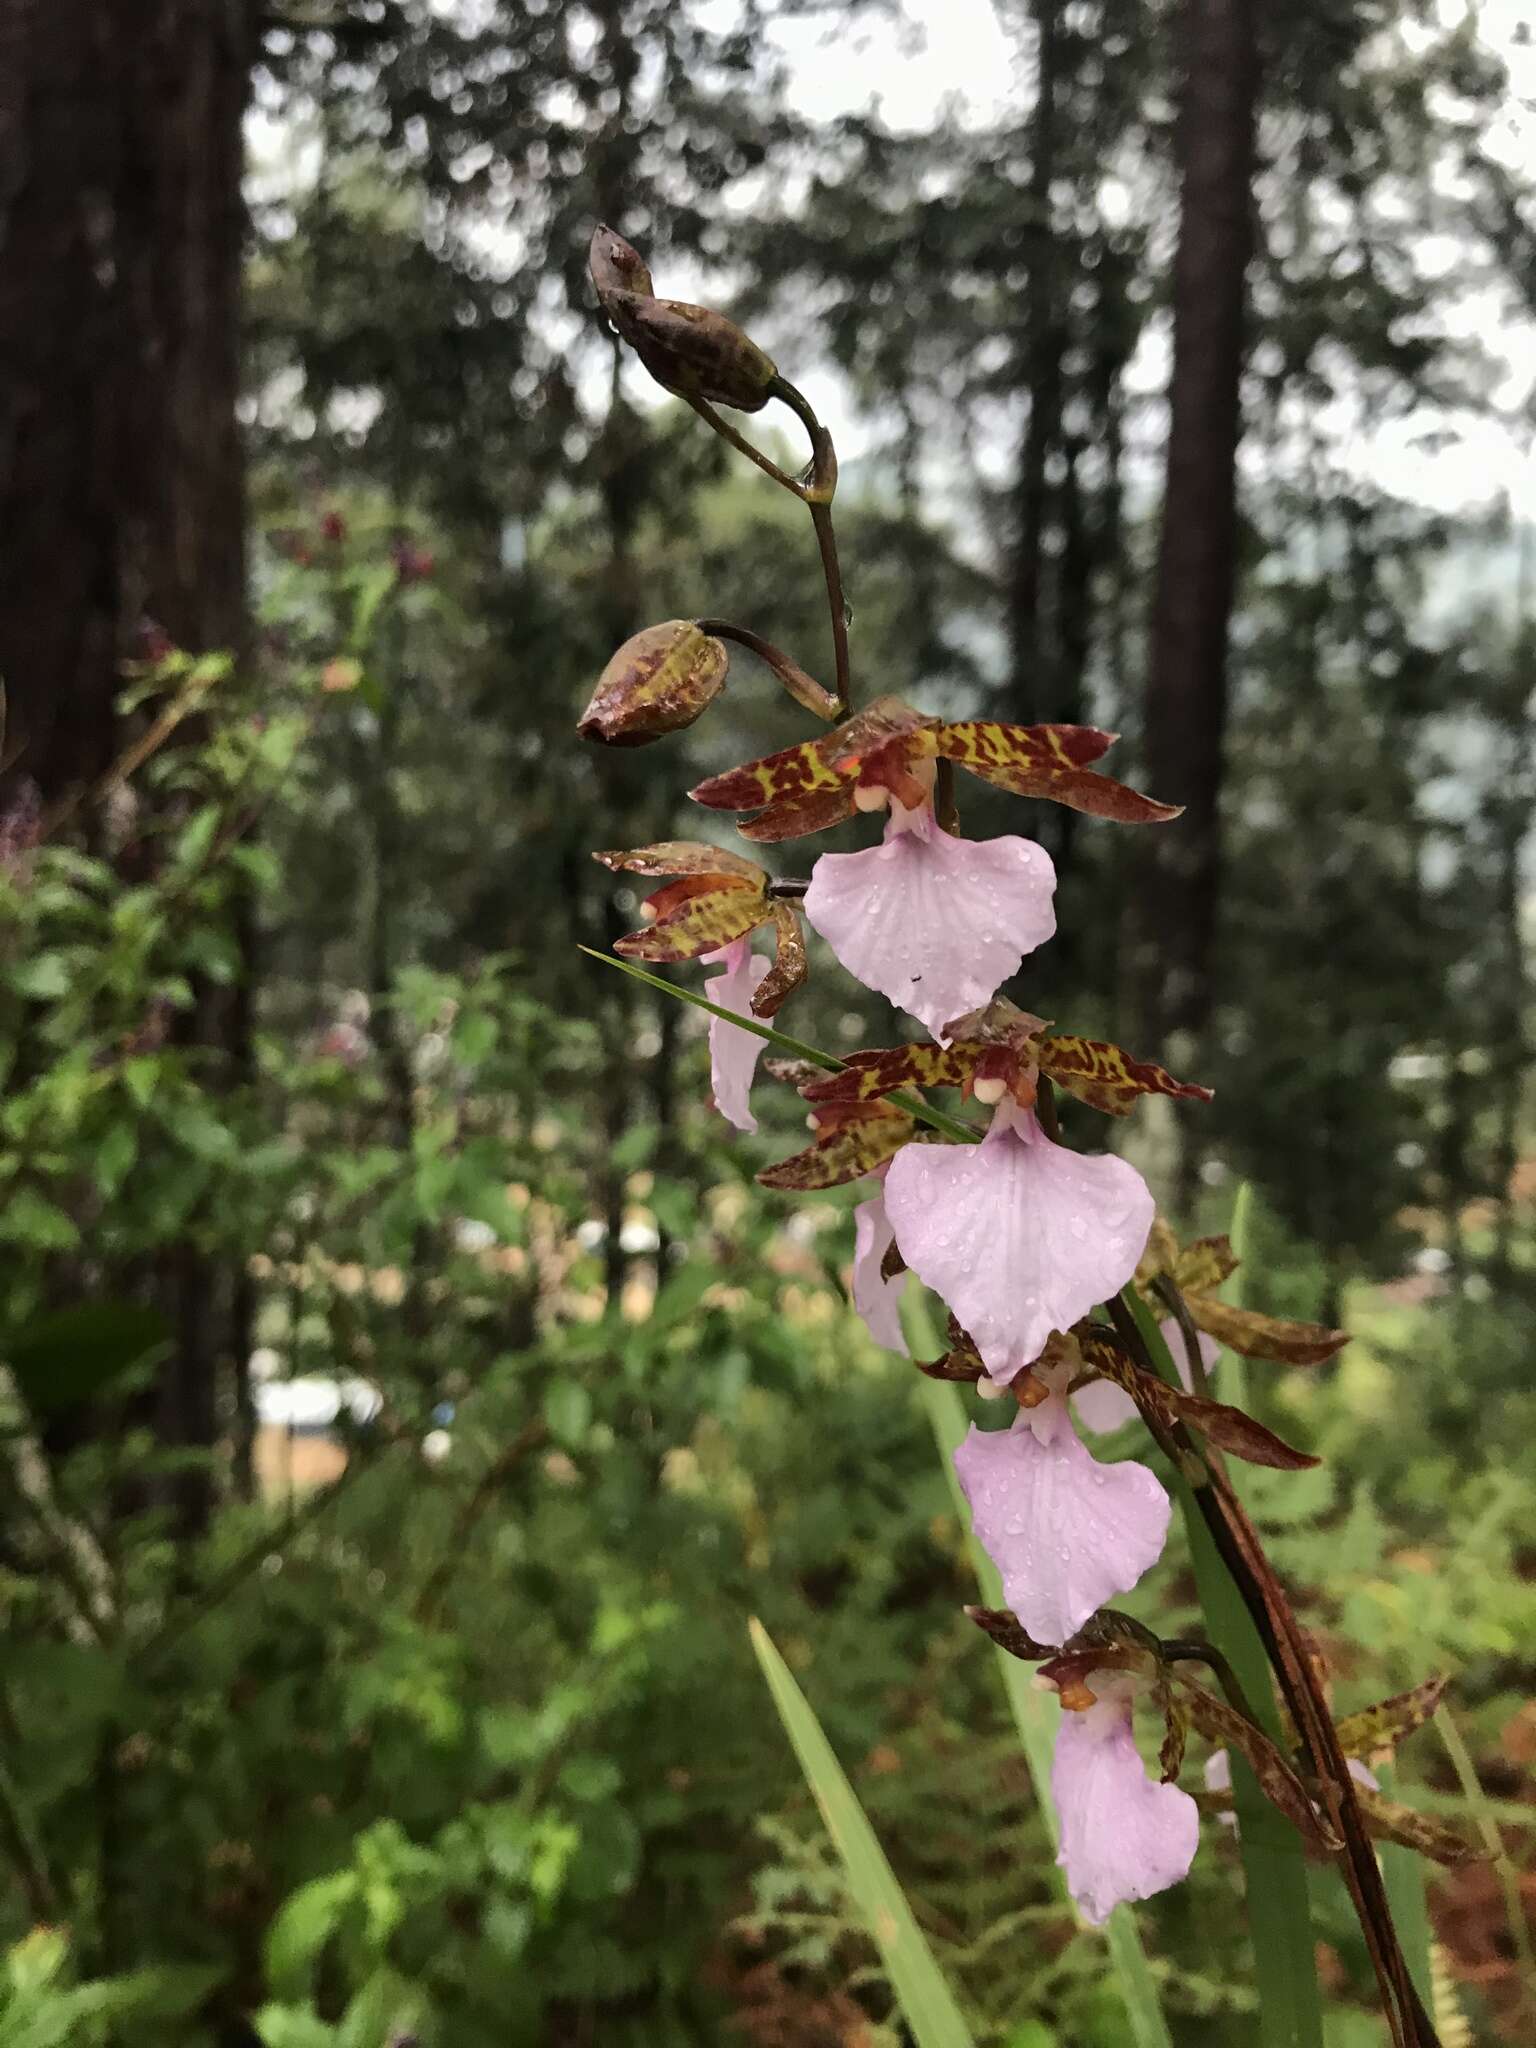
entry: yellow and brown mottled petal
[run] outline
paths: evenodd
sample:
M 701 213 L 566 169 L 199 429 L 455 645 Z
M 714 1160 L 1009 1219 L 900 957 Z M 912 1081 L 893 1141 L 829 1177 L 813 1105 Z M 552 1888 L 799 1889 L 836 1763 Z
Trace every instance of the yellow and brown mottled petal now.
M 1141 1293 L 1150 1297 L 1151 1284 L 1161 1275 L 1174 1273 L 1179 1251 L 1177 1239 L 1171 1227 L 1159 1214 L 1155 1219 L 1147 1246 L 1134 1274 L 1134 1284 Z
M 623 957 L 654 962 L 678 962 L 726 946 L 772 916 L 761 886 L 745 877 L 717 874 L 687 875 L 671 883 L 648 901 L 656 922 L 617 941 L 614 950 Z
M 1084 726 L 1025 726 L 989 721 L 965 721 L 943 726 L 937 736 L 937 752 L 980 778 L 1015 794 L 1052 800 L 1084 813 L 1124 823 L 1166 822 L 1180 815 L 1180 807 L 1165 805 L 1093 771 L 1086 764 L 1100 757 L 1115 737 Z
M 1184 1099 L 1210 1101 L 1213 1092 L 1205 1087 L 1179 1082 L 1158 1065 L 1138 1060 L 1113 1044 L 1065 1035 L 1043 1037 L 1032 1052 L 1041 1071 L 1081 1101 L 1115 1116 L 1127 1114 L 1140 1096 L 1153 1093 Z
M 1348 1332 L 1313 1324 L 1282 1320 L 1228 1304 L 1210 1296 L 1197 1294 L 1186 1298 L 1189 1312 L 1198 1327 L 1239 1354 L 1297 1366 L 1320 1365 L 1335 1355 L 1348 1341 Z
M 762 1018 L 772 1017 L 790 995 L 804 983 L 808 974 L 808 962 L 802 927 L 798 915 L 786 901 L 773 901 L 770 906 L 776 941 L 774 965 L 760 983 L 751 1000 L 753 1014 Z
M 1197 1730 L 1213 1743 L 1244 1755 L 1268 1798 L 1313 1843 L 1334 1852 L 1343 1845 L 1331 1823 L 1310 1797 L 1292 1765 L 1266 1734 L 1228 1704 L 1179 1669 L 1172 1681 Z
M 1073 1332 L 1087 1367 L 1122 1388 L 1165 1429 L 1179 1421 L 1207 1439 L 1214 1446 L 1250 1463 L 1281 1470 L 1308 1469 L 1321 1461 L 1293 1447 L 1241 1409 L 1176 1388 L 1140 1366 L 1122 1350 L 1110 1334 L 1093 1325 L 1079 1324 Z
M 765 884 L 768 877 L 763 869 L 735 851 L 700 842 L 668 841 L 632 849 L 593 852 L 592 858 L 615 872 L 627 871 L 646 876 L 676 876 L 711 873 L 738 876 Z
M 691 799 L 708 808 L 744 812 L 831 792 L 843 793 L 850 778 L 840 774 L 827 757 L 825 741 L 811 740 L 706 779 L 689 792 Z
M 1337 1723 L 1338 1740 L 1346 1755 L 1366 1760 L 1391 1754 L 1398 1743 L 1432 1717 L 1450 1681 L 1447 1675 L 1438 1675 L 1404 1692 L 1342 1717 Z
M 1179 1290 L 1186 1294 L 1213 1292 L 1239 1266 L 1228 1238 L 1223 1235 L 1195 1239 L 1180 1249 L 1172 1269 L 1172 1277 Z
M 743 837 L 756 843 L 773 844 L 823 831 L 852 817 L 855 809 L 851 785 L 818 792 L 806 798 L 774 805 L 754 817 L 742 820 L 736 827 Z
M 723 689 L 730 660 L 724 643 L 703 633 L 692 620 L 675 620 L 649 627 L 623 644 L 608 662 L 577 728 L 582 737 L 612 745 L 637 746 L 691 725 Z
M 867 1101 L 903 1087 L 959 1086 L 968 1077 L 982 1048 L 974 1043 L 958 1042 L 947 1047 L 924 1042 L 862 1051 L 850 1055 L 841 1071 L 824 1075 L 803 1092 L 813 1102 Z
M 1421 1853 L 1443 1866 L 1456 1867 L 1483 1860 L 1486 1852 L 1455 1830 L 1410 1807 L 1357 1785 L 1356 1797 L 1371 1836 L 1386 1839 Z
M 881 1101 L 865 1104 L 833 1104 L 819 1111 L 815 1139 L 807 1149 L 756 1175 L 760 1183 L 771 1188 L 805 1190 L 832 1187 L 862 1178 L 891 1157 L 916 1131 L 913 1117 Z

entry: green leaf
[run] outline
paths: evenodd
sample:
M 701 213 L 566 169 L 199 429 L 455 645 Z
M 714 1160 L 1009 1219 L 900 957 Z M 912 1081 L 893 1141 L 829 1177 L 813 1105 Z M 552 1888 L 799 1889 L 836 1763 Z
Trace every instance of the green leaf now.
M 7 1195 L 0 1203 L 0 1240 L 29 1245 L 40 1250 L 66 1250 L 75 1248 L 80 1242 L 78 1228 L 65 1212 L 32 1189 L 23 1187 Z
M 56 951 L 48 951 L 19 962 L 8 970 L 7 978 L 12 988 L 23 997 L 38 1001 L 54 1001 L 67 995 L 70 984 L 70 973 L 66 955 Z
M 98 1142 L 93 1163 L 93 1174 L 99 1191 L 109 1198 L 117 1193 L 135 1162 L 138 1151 L 138 1135 L 134 1125 L 125 1121 L 111 1125 Z
M 545 1395 L 543 1407 L 545 1420 L 552 1434 L 561 1442 L 571 1447 L 579 1445 L 585 1437 L 592 1418 L 592 1399 L 588 1390 L 577 1382 L 562 1380 L 551 1385 Z
M 972 2037 L 953 1996 L 938 1969 L 869 1822 L 809 1704 L 761 1623 L 754 1618 L 749 1625 L 752 1643 L 777 1708 L 827 1828 L 843 1862 L 852 1894 L 881 1958 L 901 2010 L 919 2048 L 973 2048 Z
M 359 1894 L 359 1878 L 353 1870 L 345 1870 L 309 1881 L 288 1897 L 269 1929 L 264 1950 L 266 1974 L 270 1987 L 286 2000 L 309 1997 L 319 1956 Z M 263 2040 L 280 2040 L 263 2032 Z
M 160 1310 L 135 1304 L 98 1302 L 60 1310 L 34 1320 L 10 1344 L 7 1363 L 33 1410 L 48 1412 L 80 1404 L 170 1343 L 171 1325 Z
M 628 1173 L 643 1167 L 650 1160 L 660 1129 L 654 1122 L 641 1122 L 631 1126 L 611 1149 L 610 1158 L 613 1169 L 618 1173 Z

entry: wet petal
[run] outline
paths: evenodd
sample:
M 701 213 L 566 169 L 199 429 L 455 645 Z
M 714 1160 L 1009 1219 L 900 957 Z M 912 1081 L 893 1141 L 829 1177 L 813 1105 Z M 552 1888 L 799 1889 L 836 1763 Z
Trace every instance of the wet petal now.
M 894 1239 L 881 1190 L 858 1205 L 854 1211 L 856 1238 L 851 1290 L 854 1305 L 876 1343 L 905 1356 L 907 1348 L 899 1320 L 899 1305 L 905 1284 L 905 1274 L 889 1280 L 882 1275 L 881 1264 Z
M 804 904 L 806 916 L 848 972 L 921 1020 L 937 1038 L 947 1022 L 987 1003 L 1024 958 L 1054 934 L 1054 866 L 1044 849 L 1016 835 L 978 842 L 944 833 L 928 814 L 921 828 L 893 819 L 883 845 L 852 854 L 825 854 L 816 862 Z
M 1072 1400 L 1079 1421 L 1095 1434 L 1107 1433 L 1134 1419 L 1138 1412 L 1130 1395 L 1112 1381 L 1099 1380 L 1082 1389 Z M 1186 1391 L 1194 1391 L 1183 1333 L 1171 1316 L 1160 1323 L 1159 1330 L 1169 1350 Z M 1208 1371 L 1214 1367 L 1220 1357 L 1221 1345 L 1214 1339 L 1201 1332 L 1199 1338 L 1200 1355 Z
M 956 1469 L 971 1508 L 975 1534 L 1001 1574 L 1006 1600 L 1030 1635 L 1042 1643 L 1061 1644 L 1107 1601 L 1131 1589 L 1161 1555 L 1172 1509 L 1164 1489 L 1152 1473 L 1136 1463 L 1099 1464 L 1066 1423 L 1048 1443 L 1042 1443 L 1023 1416 L 1010 1430 L 985 1432 L 973 1427 L 954 1455 Z
M 753 1033 L 712 1017 L 709 1024 L 712 1088 L 716 1109 L 741 1131 L 752 1134 L 759 1127 L 749 1105 L 749 1092 L 764 1041 Z M 724 973 L 706 979 L 704 992 L 708 999 L 743 1016 L 750 1015 L 751 996 L 772 966 L 768 958 L 751 953 L 749 941 L 743 938 L 718 951 L 701 956 L 705 964 L 724 963 Z
M 1101 1924 L 1117 1904 L 1146 1898 L 1180 1881 L 1188 1873 L 1198 1846 L 1199 1813 L 1195 1801 L 1175 1785 L 1152 1782 L 1135 1746 L 1129 1706 L 1107 1701 L 1086 1711 L 1064 1713 L 1057 1735 L 1051 1785 L 1060 1820 L 1060 1862 L 1074 1900 L 1090 1923 Z
M 891 1163 L 885 1199 L 897 1242 L 909 1266 L 943 1298 L 972 1339 L 993 1378 L 1008 1381 L 1039 1355 L 1052 1330 L 1064 1331 L 1131 1279 L 1155 1215 L 1152 1195 L 1135 1169 L 1115 1156 L 1083 1157 L 1047 1140 L 1032 1117 L 1016 1125 L 1000 1114 L 980 1146 L 908 1144 Z

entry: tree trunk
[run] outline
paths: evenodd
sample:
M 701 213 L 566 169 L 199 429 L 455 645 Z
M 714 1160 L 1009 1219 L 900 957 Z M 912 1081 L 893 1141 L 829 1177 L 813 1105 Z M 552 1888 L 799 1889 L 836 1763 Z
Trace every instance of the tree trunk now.
M 141 650 L 147 621 L 187 650 L 240 649 L 244 622 L 242 461 L 237 427 L 242 131 L 250 47 L 245 0 L 140 0 L 132 7 L 91 0 L 5 0 L 0 18 L 0 659 L 8 700 L 3 802 L 30 781 L 47 807 L 99 776 L 116 748 L 114 705 L 124 659 Z M 187 1247 L 171 1247 L 160 1277 L 180 1342 L 157 1391 L 156 1414 L 166 1442 L 202 1446 L 212 1442 L 220 1309 L 214 1275 Z M 227 1016 L 200 1002 L 189 1025 L 201 1042 L 227 1042 Z M 198 1520 L 205 1487 L 177 1484 L 183 1522 Z
M 1165 493 L 1153 605 L 1145 729 L 1148 788 L 1161 798 L 1185 805 L 1184 817 L 1151 833 L 1132 930 L 1142 1043 L 1154 1052 L 1175 1029 L 1199 1033 L 1211 1009 L 1210 959 L 1220 874 L 1219 804 L 1227 694 L 1227 641 L 1234 586 L 1237 531 L 1235 460 L 1240 428 L 1239 388 L 1244 352 L 1246 273 L 1253 247 L 1253 180 L 1259 67 L 1255 0 L 1182 0 L 1177 28 L 1181 83 L 1176 138 L 1181 184 L 1179 240 L 1173 275 L 1173 354 Z

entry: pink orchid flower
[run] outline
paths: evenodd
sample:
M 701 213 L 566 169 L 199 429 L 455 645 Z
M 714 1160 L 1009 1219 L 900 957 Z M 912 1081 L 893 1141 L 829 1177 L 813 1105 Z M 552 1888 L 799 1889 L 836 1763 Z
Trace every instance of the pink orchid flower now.
M 1132 1588 L 1162 1553 L 1171 1514 L 1169 1498 L 1154 1474 L 1137 1463 L 1100 1464 L 1077 1436 L 1064 1397 L 1072 1363 L 1064 1360 L 1034 1370 L 1040 1397 L 1005 1430 L 983 1431 L 973 1426 L 954 1454 L 957 1474 L 970 1506 L 975 1534 L 1000 1573 L 1007 1602 L 1027 1632 L 1042 1643 L 1063 1644 L 1106 1602 Z
M 1047 1139 L 1032 1110 L 1021 1109 L 1012 1095 L 1003 1095 L 981 1145 L 905 1145 L 890 1165 L 884 1196 L 895 1238 L 909 1267 L 946 1302 L 974 1343 L 992 1379 L 1007 1383 L 1039 1356 L 1053 1331 L 1064 1331 L 1130 1280 L 1147 1242 L 1156 1209 L 1151 1192 L 1133 1166 L 1113 1156 L 1084 1157 Z
M 987 1003 L 1028 954 L 1050 939 L 1055 930 L 1053 862 L 1042 847 L 1015 835 L 980 841 L 956 837 L 939 827 L 931 799 L 934 762 L 915 763 L 910 779 L 927 785 L 929 794 L 911 809 L 885 788 L 860 788 L 854 799 L 864 809 L 890 801 L 883 844 L 854 853 L 822 855 L 815 863 L 803 910 L 843 966 L 864 984 L 918 1018 L 939 1039 L 948 1022 Z
M 1134 1681 L 1119 1673 L 1094 1672 L 1085 1691 L 1092 1704 L 1064 1711 L 1056 1740 L 1051 1786 L 1060 1821 L 1059 1865 L 1064 1869 L 1071 1894 L 1089 1923 L 1101 1925 L 1119 1903 L 1146 1899 L 1186 1877 L 1198 1847 L 1199 1809 L 1194 1799 L 1174 1785 L 1152 1781 L 1135 1744 L 1132 1715 Z
M 906 1356 L 907 1348 L 899 1317 L 899 1307 L 905 1283 L 904 1273 L 888 1280 L 880 1270 L 894 1238 L 884 1199 L 883 1183 L 887 1168 L 881 1167 L 876 1192 L 855 1207 L 855 1255 L 852 1274 L 852 1295 L 854 1306 L 877 1345 Z
M 708 1035 L 711 1059 L 712 1088 L 716 1107 L 737 1129 L 749 1134 L 757 1131 L 757 1121 L 749 1106 L 750 1089 L 764 1041 L 755 1034 L 711 1016 Z M 699 956 L 705 965 L 723 964 L 724 972 L 706 980 L 705 989 L 710 1000 L 743 1016 L 750 1015 L 751 996 L 772 966 L 768 958 L 752 954 L 749 937 L 741 937 L 721 949 Z
M 1106 1434 L 1135 1418 L 1139 1412 L 1130 1395 L 1112 1381 L 1096 1380 L 1078 1392 L 1072 1399 L 1077 1419 L 1094 1434 Z M 1194 1391 L 1186 1344 L 1178 1323 L 1171 1317 L 1160 1322 L 1159 1329 L 1186 1391 Z M 1199 1354 L 1208 1372 L 1220 1358 L 1221 1345 L 1203 1331 L 1199 1336 Z

